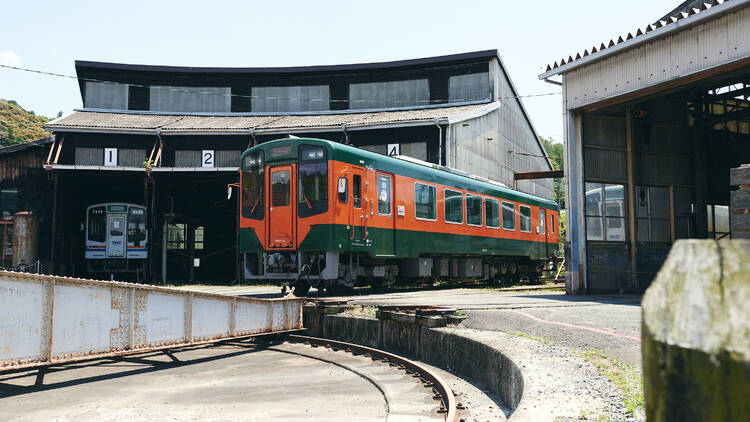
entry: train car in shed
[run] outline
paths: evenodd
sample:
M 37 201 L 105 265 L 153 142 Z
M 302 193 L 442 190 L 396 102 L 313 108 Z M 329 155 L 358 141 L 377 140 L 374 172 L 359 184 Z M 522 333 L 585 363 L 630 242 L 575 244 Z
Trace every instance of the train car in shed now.
M 137 276 L 143 272 L 148 255 L 148 236 L 146 228 L 146 208 L 140 205 L 124 203 L 104 203 L 87 206 L 85 228 L 85 258 L 88 272 L 95 274 L 131 273 Z
M 344 293 L 356 284 L 369 284 L 382 290 L 400 278 L 519 280 L 523 276 L 534 282 L 545 266 L 551 264 L 558 249 L 558 207 L 555 202 L 516 191 L 492 181 L 405 157 L 390 157 L 338 143 L 318 139 L 286 138 L 260 144 L 244 152 L 241 159 L 241 200 L 239 226 L 240 250 L 244 258 L 244 276 L 246 280 L 276 280 L 293 284 L 297 295 L 305 295 L 310 287 L 325 288 L 332 294 Z

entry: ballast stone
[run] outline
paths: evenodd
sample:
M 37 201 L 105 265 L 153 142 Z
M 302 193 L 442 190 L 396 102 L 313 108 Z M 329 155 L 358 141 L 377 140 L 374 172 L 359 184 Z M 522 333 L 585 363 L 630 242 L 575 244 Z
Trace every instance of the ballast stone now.
M 644 389 L 647 420 L 652 421 L 695 420 L 750 420 L 750 240 L 736 240 L 720 242 L 712 240 L 682 240 L 676 242 L 658 275 L 643 297 L 643 346 Z

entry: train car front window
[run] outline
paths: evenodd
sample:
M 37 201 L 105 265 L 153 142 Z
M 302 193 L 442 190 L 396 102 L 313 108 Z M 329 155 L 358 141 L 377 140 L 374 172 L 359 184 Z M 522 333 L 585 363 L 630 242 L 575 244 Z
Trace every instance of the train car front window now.
M 106 233 L 106 210 L 104 206 L 99 207 L 94 207 L 89 209 L 88 222 L 88 240 L 96 242 L 104 242 Z
M 298 213 L 301 218 L 312 216 L 326 212 L 328 208 L 328 168 L 327 153 L 326 148 L 307 145 L 302 145 L 299 149 L 298 188 Z
M 264 152 L 260 150 L 245 157 L 242 164 L 242 189 L 241 193 L 242 215 L 245 218 L 260 220 L 264 219 Z
M 141 246 L 141 244 L 146 238 L 146 222 L 145 209 L 132 206 L 129 209 L 127 225 L 128 242 L 132 242 L 135 246 Z

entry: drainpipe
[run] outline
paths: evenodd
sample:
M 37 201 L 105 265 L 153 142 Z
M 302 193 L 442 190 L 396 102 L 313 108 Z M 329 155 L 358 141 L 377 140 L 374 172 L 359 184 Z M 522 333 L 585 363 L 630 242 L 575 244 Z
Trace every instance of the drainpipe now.
M 438 141 L 438 148 L 439 146 L 438 155 L 438 164 L 442 166 L 442 128 L 439 123 L 439 119 L 435 117 L 435 123 L 437 127 L 439 132 Z
M 167 238 L 168 222 L 168 218 L 165 214 L 163 221 L 162 242 L 162 267 L 161 271 L 162 279 L 162 284 L 166 284 L 167 276 Z

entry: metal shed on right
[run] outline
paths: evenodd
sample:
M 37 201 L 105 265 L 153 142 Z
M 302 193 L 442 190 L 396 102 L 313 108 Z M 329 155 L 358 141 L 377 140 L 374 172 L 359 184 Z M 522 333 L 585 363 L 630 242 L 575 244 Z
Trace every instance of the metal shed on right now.
M 707 2 L 690 0 L 683 3 L 654 23 L 613 40 L 606 41 L 550 64 L 539 78 L 562 86 L 566 153 L 568 239 L 570 243 L 566 287 L 568 293 L 642 292 L 647 288 L 664 261 L 673 241 L 684 238 L 730 238 L 730 169 L 750 161 L 750 6 L 750 0 L 732 0 Z

